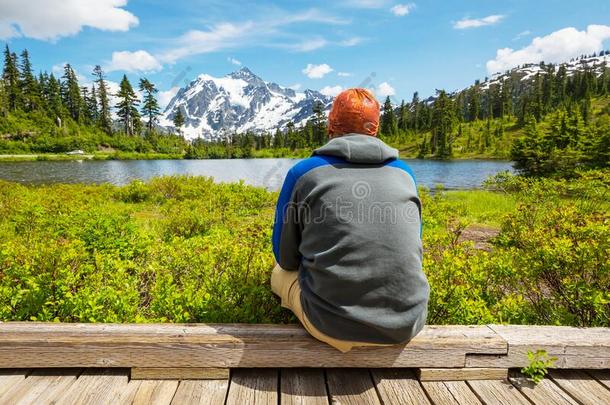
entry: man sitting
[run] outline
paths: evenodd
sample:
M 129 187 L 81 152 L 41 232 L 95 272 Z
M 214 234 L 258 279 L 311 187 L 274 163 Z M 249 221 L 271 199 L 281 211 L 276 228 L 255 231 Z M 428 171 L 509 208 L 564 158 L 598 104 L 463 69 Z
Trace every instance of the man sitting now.
M 336 97 L 329 115 L 329 143 L 314 151 L 311 157 L 298 163 L 288 171 L 278 200 L 273 233 L 273 249 L 277 264 L 271 276 L 272 290 L 281 298 L 282 306 L 291 309 L 312 336 L 346 353 L 356 346 L 387 345 L 407 342 L 422 329 L 426 321 L 429 286 L 422 269 L 421 207 L 412 170 L 398 158 L 398 152 L 376 137 L 379 123 L 379 104 L 371 93 L 364 89 L 348 89 Z

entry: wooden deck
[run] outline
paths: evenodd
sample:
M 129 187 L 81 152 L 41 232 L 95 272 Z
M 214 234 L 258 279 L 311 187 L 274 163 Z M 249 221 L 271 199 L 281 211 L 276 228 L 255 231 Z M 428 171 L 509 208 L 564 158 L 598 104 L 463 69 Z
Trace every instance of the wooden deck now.
M 343 404 L 524 404 L 586 404 L 597 405 L 610 404 L 610 371 L 553 370 L 550 376 L 535 387 L 516 371 L 511 370 L 508 380 L 488 380 L 441 382 L 418 382 L 412 369 L 267 369 L 233 369 L 229 380 L 129 380 L 129 369 L 58 369 L 0 370 L 0 404 L 85 404 L 89 405 L 100 404 L 203 404 L 207 405 L 222 404 Z

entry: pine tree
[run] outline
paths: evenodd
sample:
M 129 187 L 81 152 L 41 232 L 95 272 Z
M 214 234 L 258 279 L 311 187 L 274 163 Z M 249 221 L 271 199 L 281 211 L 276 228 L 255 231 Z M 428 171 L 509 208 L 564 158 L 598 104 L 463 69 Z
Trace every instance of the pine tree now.
M 381 134 L 388 136 L 392 136 L 396 134 L 398 129 L 396 117 L 392 103 L 389 96 L 387 96 L 383 106 L 383 110 L 380 122 L 380 130 Z
M 118 92 L 115 96 L 119 99 L 115 107 L 117 110 L 117 115 L 123 126 L 125 134 L 132 135 L 138 131 L 140 116 L 137 107 L 139 103 L 137 96 L 125 74 L 120 83 Z
M 143 91 L 142 115 L 147 118 L 147 128 L 148 134 L 152 134 L 157 118 L 160 114 L 160 108 L 155 96 L 158 91 L 155 87 L 155 85 L 145 78 L 141 78 L 139 84 L 139 88 L 142 93 Z
M 21 102 L 19 80 L 18 62 L 16 54 L 10 52 L 8 45 L 6 45 L 4 52 L 4 66 L 2 78 L 3 78 L 5 88 L 5 92 L 9 111 L 14 111 L 21 107 L 20 102 Z
M 21 54 L 20 77 L 20 88 L 25 111 L 32 111 L 39 107 L 40 101 L 39 83 L 37 81 L 33 73 L 28 51 L 24 49 Z
M 61 122 L 64 115 L 64 107 L 62 103 L 60 82 L 51 74 L 47 82 L 46 90 L 45 90 L 47 101 L 49 108 L 49 114 L 59 126 L 61 126 Z
M 178 108 L 175 112 L 173 118 L 173 122 L 174 126 L 179 134 L 183 134 L 182 133 L 181 129 L 185 122 L 185 118 L 180 108 Z
M 480 113 L 481 105 L 479 84 L 475 82 L 475 85 L 470 88 L 469 93 L 468 112 L 469 110 L 469 121 L 477 121 L 480 117 Z
M 432 114 L 432 129 L 431 150 L 433 154 L 440 158 L 449 158 L 452 154 L 452 140 L 451 138 L 456 122 L 454 111 L 451 99 L 444 90 L 439 90 L 434 104 Z
M 98 116 L 98 124 L 102 130 L 108 134 L 112 134 L 112 123 L 109 98 L 108 93 L 108 88 L 102 68 L 98 65 L 96 65 L 93 71 L 93 75 L 95 78 L 95 83 L 97 86 L 97 93 L 99 100 L 98 105 L 99 109 Z
M 418 92 L 414 92 L 410 106 L 411 111 L 410 122 L 410 126 L 416 133 L 419 129 L 420 111 L 420 104 Z
M 75 73 L 70 64 L 66 64 L 64 67 L 64 74 L 62 77 L 63 80 L 61 84 L 62 100 L 69 114 L 76 122 L 80 122 L 82 120 L 83 104 L 80 87 Z
M 99 120 L 99 114 L 97 98 L 97 94 L 95 84 L 92 84 L 88 99 L 85 101 L 87 108 L 87 112 L 90 119 L 91 123 L 97 123 Z
M 325 112 L 324 111 L 324 104 L 319 101 L 314 102 L 313 111 L 314 114 L 311 131 L 311 144 L 318 146 L 324 144 L 328 136 L 328 132 Z

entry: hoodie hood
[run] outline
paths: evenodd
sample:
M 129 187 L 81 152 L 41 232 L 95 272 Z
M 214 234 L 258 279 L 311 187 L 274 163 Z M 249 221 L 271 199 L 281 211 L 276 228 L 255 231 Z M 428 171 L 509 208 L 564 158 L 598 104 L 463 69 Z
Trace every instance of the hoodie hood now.
M 351 163 L 368 164 L 378 164 L 390 159 L 397 159 L 399 155 L 398 150 L 387 145 L 382 141 L 376 137 L 359 134 L 348 134 L 337 138 L 332 139 L 325 145 L 315 150 L 313 154 L 340 157 Z

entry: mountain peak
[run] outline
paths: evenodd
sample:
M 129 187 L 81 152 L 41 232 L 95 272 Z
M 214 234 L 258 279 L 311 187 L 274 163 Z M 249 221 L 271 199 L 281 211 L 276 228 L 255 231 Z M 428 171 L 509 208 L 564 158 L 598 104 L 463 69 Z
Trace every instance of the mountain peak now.
M 238 70 L 231 73 L 228 76 L 232 78 L 246 80 L 244 81 L 249 82 L 255 80 L 261 80 L 258 76 L 254 74 L 251 70 L 244 66 Z
M 285 128 L 289 121 L 297 125 L 302 125 L 313 116 L 313 108 L 316 102 L 320 100 L 329 110 L 332 99 L 318 92 L 309 90 L 299 93 L 271 82 L 266 82 L 244 66 L 238 70 L 221 77 L 216 77 L 206 74 L 202 74 L 187 86 L 179 90 L 169 103 L 160 121 L 160 125 L 170 127 L 175 113 L 179 109 L 185 117 L 183 132 L 187 138 L 198 138 L 215 139 L 223 137 L 227 132 L 251 132 L 260 134 L 280 128 Z

